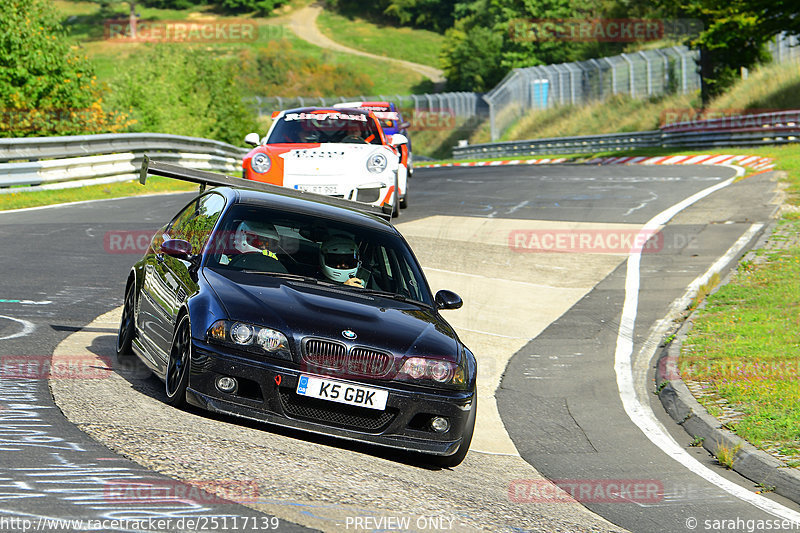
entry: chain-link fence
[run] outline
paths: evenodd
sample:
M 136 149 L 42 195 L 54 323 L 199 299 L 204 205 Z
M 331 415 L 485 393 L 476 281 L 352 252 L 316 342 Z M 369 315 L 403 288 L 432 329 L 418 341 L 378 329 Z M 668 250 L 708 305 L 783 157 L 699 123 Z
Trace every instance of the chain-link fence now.
M 616 94 L 626 94 L 632 97 L 643 97 L 673 93 L 687 93 L 700 89 L 700 77 L 697 64 L 699 52 L 683 46 L 670 47 L 577 62 L 513 69 L 500 84 L 484 96 L 490 110 L 491 140 L 496 140 L 521 116 L 530 109 L 542 109 L 565 104 L 581 105 Z M 775 62 L 800 61 L 800 48 L 797 37 L 781 35 L 776 37 L 769 47 Z
M 670 47 L 577 62 L 514 69 L 498 86 L 484 96 L 490 108 L 491 139 L 496 141 L 507 128 L 529 109 L 542 109 L 565 104 L 581 105 L 616 94 L 626 94 L 636 98 L 677 92 L 684 93 L 700 89 L 700 80 L 696 63 L 698 52 L 683 46 Z
M 774 62 L 778 63 L 785 62 L 795 62 L 800 61 L 800 40 L 796 35 L 789 36 L 782 34 L 774 39 L 770 44 L 769 49 Z

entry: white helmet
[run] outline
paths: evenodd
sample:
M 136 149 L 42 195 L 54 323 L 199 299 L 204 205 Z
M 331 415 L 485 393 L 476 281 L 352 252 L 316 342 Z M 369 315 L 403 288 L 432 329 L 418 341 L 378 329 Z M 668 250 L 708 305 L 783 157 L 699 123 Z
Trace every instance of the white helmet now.
M 361 264 L 359 256 L 358 247 L 352 239 L 342 236 L 335 236 L 330 238 L 321 245 L 320 250 L 320 263 L 322 271 L 327 278 L 342 283 L 355 276 Z
M 274 253 L 279 241 L 279 236 L 273 224 L 265 222 L 251 221 L 243 221 L 239 226 L 234 234 L 233 245 L 235 249 L 242 253 L 252 252 L 261 253 L 265 251 L 270 251 Z

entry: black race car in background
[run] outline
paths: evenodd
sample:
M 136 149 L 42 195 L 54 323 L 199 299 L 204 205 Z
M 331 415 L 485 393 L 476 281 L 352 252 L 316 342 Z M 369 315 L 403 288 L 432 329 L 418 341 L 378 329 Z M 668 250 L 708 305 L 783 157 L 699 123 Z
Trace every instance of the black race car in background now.
M 117 350 L 119 357 L 134 353 L 165 383 L 167 402 L 177 407 L 186 402 L 209 410 L 353 440 L 420 452 L 440 466 L 455 466 L 463 460 L 470 445 L 476 414 L 476 360 L 439 311 L 461 307 L 460 297 L 444 289 L 433 296 L 418 263 L 405 240 L 388 221 L 366 211 L 362 204 L 261 184 L 267 190 L 251 190 L 252 182 L 145 161 L 143 172 L 214 184 L 244 183 L 245 188 L 222 186 L 198 195 L 156 234 L 145 256 L 134 265 L 127 280 Z

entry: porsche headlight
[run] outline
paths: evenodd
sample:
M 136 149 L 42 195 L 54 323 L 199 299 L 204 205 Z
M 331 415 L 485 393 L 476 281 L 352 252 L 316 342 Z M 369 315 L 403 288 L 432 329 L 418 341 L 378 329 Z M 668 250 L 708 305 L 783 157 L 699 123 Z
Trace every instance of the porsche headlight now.
M 269 156 L 263 153 L 256 153 L 251 160 L 251 166 L 254 171 L 261 174 L 266 173 L 270 170 L 271 166 L 271 162 Z
M 224 320 L 219 320 L 208 329 L 207 336 L 209 341 L 232 346 L 252 352 L 288 360 L 292 360 L 287 338 L 284 334 L 279 331 L 269 328 L 257 326 L 241 322 L 236 322 Z
M 370 173 L 378 174 L 383 172 L 387 168 L 388 162 L 387 157 L 383 154 L 379 152 L 375 152 L 368 158 L 367 163 L 367 168 Z

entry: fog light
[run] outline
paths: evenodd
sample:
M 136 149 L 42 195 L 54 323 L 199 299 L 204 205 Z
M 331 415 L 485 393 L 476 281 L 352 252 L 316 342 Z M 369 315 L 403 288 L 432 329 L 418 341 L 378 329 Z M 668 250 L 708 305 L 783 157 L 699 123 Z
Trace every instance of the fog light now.
M 221 391 L 227 393 L 231 393 L 235 391 L 237 387 L 237 380 L 231 377 L 224 376 L 217 378 L 216 383 L 217 388 Z
M 435 431 L 439 433 L 443 433 L 448 430 L 450 425 L 448 420 L 446 418 L 437 416 L 432 418 L 430 424 L 431 428 Z

